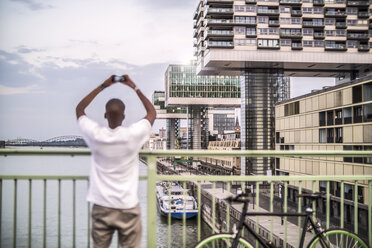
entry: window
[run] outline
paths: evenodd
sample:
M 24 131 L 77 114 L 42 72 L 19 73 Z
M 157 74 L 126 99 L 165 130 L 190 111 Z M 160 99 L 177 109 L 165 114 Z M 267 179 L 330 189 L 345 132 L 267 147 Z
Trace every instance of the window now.
M 259 17 L 257 19 L 259 24 L 260 23 L 264 23 L 264 24 L 268 23 L 268 17 Z
M 347 16 L 348 15 L 356 15 L 358 13 L 358 9 L 356 8 L 350 8 L 350 7 L 346 9 Z
M 236 27 L 235 26 L 234 31 L 235 34 L 244 35 L 244 28 L 242 27 Z
M 279 44 L 282 46 L 290 46 L 291 44 L 291 40 L 280 40 L 281 43 Z
M 290 13 L 290 8 L 289 7 L 285 7 L 281 6 L 280 9 L 280 13 Z
M 347 22 L 347 26 L 356 26 L 357 24 L 357 20 L 349 20 L 348 18 Z
M 360 85 L 356 86 L 355 85 L 352 89 L 352 93 L 353 103 L 358 103 L 362 101 L 362 86 Z
M 322 41 L 314 41 L 314 47 L 324 47 L 324 42 Z
M 313 29 L 303 29 L 303 35 L 306 36 L 313 36 Z
M 336 143 L 343 143 L 343 128 L 341 127 L 339 128 L 335 128 L 336 137 L 335 142 Z
M 347 47 L 350 48 L 357 48 L 358 46 L 358 42 L 354 40 L 348 40 L 347 43 Z
M 353 123 L 358 123 L 362 122 L 362 106 L 354 106 L 353 109 Z
M 333 110 L 329 111 L 327 111 L 327 125 L 334 125 L 334 123 Z
M 352 110 L 350 106 L 349 108 L 345 108 L 343 109 L 344 119 L 344 124 L 351 124 L 352 122 Z
M 319 7 L 314 7 L 313 11 L 315 15 L 316 14 L 323 14 L 323 8 Z
M 334 143 L 334 129 L 332 128 L 328 128 L 327 131 L 327 143 Z
M 279 32 L 277 28 L 269 28 L 269 35 L 278 35 Z
M 280 23 L 281 25 L 286 24 L 290 24 L 290 18 L 280 18 Z
M 312 47 L 313 45 L 313 41 L 309 40 L 305 40 L 303 41 L 304 47 Z
M 325 126 L 326 122 L 326 112 L 319 112 L 319 126 Z
M 256 7 L 253 5 L 247 5 L 246 8 L 246 12 L 256 12 Z
M 372 157 L 368 157 L 364 158 L 364 163 L 367 164 L 372 164 Z M 372 146 L 364 146 L 364 150 L 367 151 L 372 151 Z
M 256 28 L 247 28 L 246 31 L 246 35 L 256 35 L 257 33 L 256 32 Z
M 319 143 L 325 143 L 327 142 L 326 129 L 319 129 Z
M 365 103 L 367 101 L 371 101 L 372 99 L 372 82 L 370 82 L 363 85 L 363 95 Z
M 325 33 L 327 37 L 330 37 L 335 36 L 335 30 L 325 30 Z
M 235 11 L 238 12 L 244 12 L 244 7 L 246 6 L 242 5 L 236 5 L 235 7 Z
M 343 146 L 343 150 L 346 151 L 351 151 L 352 150 L 352 146 Z M 344 157 L 344 162 L 352 162 L 353 158 L 351 157 Z
M 335 25 L 335 19 L 331 19 L 327 18 L 326 20 L 325 18 L 325 25 L 331 25 L 331 26 Z
M 353 160 L 354 163 L 363 163 L 363 158 L 361 157 L 354 157 Z M 356 151 L 361 151 L 363 150 L 362 147 L 363 146 L 353 146 L 353 150 Z
M 302 8 L 303 14 L 312 14 L 312 8 L 310 7 L 304 7 Z
M 345 30 L 336 30 L 336 37 L 345 37 L 346 35 L 346 34 Z
M 258 47 L 260 47 L 275 48 L 279 47 L 279 40 L 275 39 L 276 40 L 270 39 L 258 39 Z
M 339 125 L 342 124 L 342 109 L 339 109 L 335 110 L 335 125 Z
M 291 24 L 301 24 L 301 18 L 291 18 Z
M 285 109 L 285 116 L 293 115 L 298 114 L 299 114 L 299 101 L 297 101 L 292 103 L 286 104 L 284 105 Z
M 258 28 L 258 34 L 261 35 L 267 35 L 268 33 L 268 29 L 266 28 Z
M 256 46 L 256 39 L 246 39 L 246 45 L 249 46 Z
M 371 122 L 372 120 L 372 102 L 371 104 L 367 104 L 363 106 L 364 118 L 364 122 Z

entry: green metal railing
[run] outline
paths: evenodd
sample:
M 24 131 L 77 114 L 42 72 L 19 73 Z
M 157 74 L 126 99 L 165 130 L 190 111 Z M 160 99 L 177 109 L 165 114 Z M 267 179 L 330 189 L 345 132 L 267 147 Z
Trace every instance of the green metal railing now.
M 314 192 L 319 181 L 326 181 L 326 227 L 330 227 L 330 181 L 336 181 L 341 183 L 340 204 L 340 227 L 344 227 L 344 205 L 345 201 L 344 186 L 345 182 L 354 182 L 354 192 L 358 191 L 358 187 L 367 181 L 367 203 L 368 223 L 367 232 L 369 245 L 372 246 L 372 175 L 326 176 L 222 176 L 161 175 L 157 173 L 157 158 L 164 157 L 213 157 L 217 156 L 226 157 L 331 157 L 335 156 L 342 157 L 372 157 L 372 151 L 204 151 L 195 151 L 175 150 L 171 151 L 142 151 L 139 155 L 147 158 L 148 170 L 148 175 L 139 179 L 147 181 L 148 198 L 147 203 L 148 207 L 147 218 L 147 241 L 148 247 L 156 247 L 156 211 L 154 211 L 156 204 L 155 188 L 158 181 L 172 181 L 183 182 L 184 188 L 187 182 L 196 182 L 198 207 L 201 207 L 202 181 L 208 181 L 212 183 L 212 192 L 216 192 L 216 182 L 223 182 L 227 184 L 227 191 L 230 191 L 233 182 L 240 182 L 243 190 L 246 182 L 253 183 L 258 191 L 262 183 L 269 185 L 270 211 L 273 211 L 274 193 L 274 184 L 281 181 L 284 185 L 284 212 L 288 211 L 288 182 L 298 182 L 298 192 L 302 193 L 304 182 L 312 182 L 312 188 Z M 76 218 L 76 189 L 75 184 L 77 180 L 89 181 L 87 176 L 25 176 L 0 175 L 0 218 L 1 218 L 3 199 L 3 181 L 8 180 L 14 180 L 13 217 L 13 248 L 17 245 L 17 185 L 20 180 L 29 180 L 28 223 L 28 247 L 31 247 L 32 240 L 31 229 L 31 208 L 32 180 L 43 180 L 43 226 L 42 245 L 46 246 L 47 223 L 46 218 L 47 203 L 46 196 L 47 188 L 46 184 L 47 180 L 56 180 L 58 184 L 58 234 L 57 247 L 61 246 L 61 181 L 69 180 L 73 182 L 72 197 L 73 224 L 72 229 L 72 247 L 76 247 L 76 230 L 75 226 Z M 88 150 L 33 150 L 11 149 L 0 149 L 0 156 L 11 156 L 34 155 L 38 156 L 51 155 L 86 156 L 91 154 Z M 354 231 L 358 233 L 358 199 L 355 192 L 353 202 L 354 208 Z M 230 215 L 234 209 L 228 203 L 226 209 L 226 229 L 230 231 Z M 216 201 L 216 195 L 212 194 L 212 223 L 215 227 Z M 183 234 L 182 245 L 186 248 L 186 221 L 184 217 L 183 222 Z M 284 236 L 283 243 L 285 248 L 287 243 L 287 221 L 284 220 Z M 90 244 L 89 230 L 90 226 L 90 207 L 88 203 L 87 207 L 88 211 L 88 248 Z M 200 226 L 201 218 L 199 213 L 197 218 L 198 228 L 197 238 L 201 240 Z M 171 243 L 171 228 L 169 224 L 168 235 L 168 247 Z M 271 223 L 269 238 L 272 240 L 275 234 Z M 257 195 L 255 204 L 258 211 L 260 203 L 259 193 Z M 298 211 L 301 212 L 301 199 L 299 199 Z M 171 223 L 170 215 L 167 222 Z M 0 242 L 2 231 L 0 230 Z M 301 223 L 299 218 L 298 225 Z

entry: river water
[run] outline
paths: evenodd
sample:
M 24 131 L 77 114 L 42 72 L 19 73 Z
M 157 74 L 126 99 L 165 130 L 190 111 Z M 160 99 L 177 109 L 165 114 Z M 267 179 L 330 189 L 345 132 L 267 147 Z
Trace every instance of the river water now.
M 89 174 L 90 160 L 89 156 L 9 156 L 0 158 L 0 175 L 74 175 L 85 176 Z M 3 181 L 1 219 L 1 236 L 0 247 L 11 247 L 13 238 L 14 181 L 10 180 Z M 72 229 L 73 217 L 73 185 L 71 181 L 62 181 L 61 186 L 61 247 L 72 247 L 73 241 Z M 47 197 L 46 226 L 46 247 L 57 247 L 58 221 L 58 182 L 50 179 L 47 183 L 46 192 Z M 88 213 L 88 205 L 86 201 L 87 181 L 76 181 L 76 247 L 88 247 Z M 25 180 L 19 180 L 17 186 L 17 247 L 27 247 L 28 241 L 28 201 L 29 183 Z M 35 179 L 32 184 L 32 226 L 31 230 L 32 238 L 32 247 L 42 247 L 43 219 L 43 182 Z M 140 181 L 138 193 L 142 212 L 142 222 L 143 228 L 142 247 L 147 247 L 147 181 Z M 155 206 L 151 206 L 152 211 L 157 211 L 157 247 L 168 247 L 168 224 L 167 219 L 158 213 Z M 172 228 L 171 247 L 182 247 L 182 238 L 183 228 L 182 221 L 172 219 L 171 228 Z M 197 240 L 197 222 L 195 218 L 186 221 L 186 247 L 193 247 Z M 202 223 L 202 238 L 211 233 L 206 224 Z M 140 162 L 140 175 L 147 175 L 147 166 Z M 115 234 L 111 247 L 117 247 L 117 240 Z M 92 240 L 89 245 L 92 246 Z

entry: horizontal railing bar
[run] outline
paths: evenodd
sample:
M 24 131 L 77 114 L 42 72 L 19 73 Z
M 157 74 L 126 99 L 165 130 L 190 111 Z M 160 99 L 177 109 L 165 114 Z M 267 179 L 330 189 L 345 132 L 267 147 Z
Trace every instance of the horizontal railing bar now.
M 88 180 L 88 176 L 77 176 L 71 175 L 67 176 L 51 175 L 0 175 L 0 179 L 5 180 L 16 180 L 14 179 L 21 180 Z M 147 180 L 148 177 L 146 176 L 139 176 L 139 180 Z
M 360 175 L 362 176 L 357 175 L 337 176 L 301 176 L 217 176 L 213 175 L 203 176 L 178 175 L 177 175 L 157 175 L 155 180 L 164 181 L 224 181 L 228 182 L 229 181 L 250 181 L 254 182 L 271 181 L 315 181 L 334 181 L 345 180 L 352 181 L 359 180 L 357 181 L 368 180 L 372 180 L 372 175 Z
M 243 157 L 286 157 L 290 156 L 321 157 L 335 156 L 348 157 L 372 157 L 372 151 L 299 151 L 286 151 L 264 150 L 234 150 L 230 151 L 226 150 L 221 151 L 209 150 L 142 150 L 140 152 L 140 156 L 174 157 L 177 156 L 192 156 L 196 157 L 211 156 L 220 156 Z M 54 150 L 26 149 L 0 149 L 0 154 L 5 156 L 10 155 L 68 155 L 72 156 L 77 155 L 90 155 L 90 151 L 88 149 L 70 150 L 58 149 Z

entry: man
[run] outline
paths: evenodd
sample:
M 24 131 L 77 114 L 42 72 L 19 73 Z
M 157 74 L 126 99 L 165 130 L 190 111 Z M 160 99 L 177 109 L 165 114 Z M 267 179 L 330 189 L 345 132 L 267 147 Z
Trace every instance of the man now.
M 119 244 L 123 247 L 140 247 L 142 230 L 139 203 L 137 194 L 139 173 L 139 161 L 138 154 L 141 148 L 149 138 L 152 126 L 156 117 L 156 112 L 154 107 L 150 101 L 145 97 L 128 75 L 123 75 L 125 80 L 121 83 L 128 86 L 134 90 L 143 104 L 147 113 L 145 117 L 141 120 L 128 127 L 121 127 L 122 123 L 125 117 L 125 105 L 120 99 L 112 99 L 107 102 L 105 116 L 108 122 L 108 127 L 104 127 L 87 117 L 85 113 L 85 109 L 99 93 L 116 82 L 113 82 L 114 76 L 112 76 L 86 96 L 76 107 L 76 113 L 79 127 L 88 146 L 91 150 L 92 154 L 89 187 L 87 200 L 93 203 L 92 218 L 92 235 L 94 243 L 94 247 L 109 247 L 114 231 L 118 229 Z

